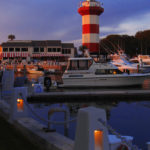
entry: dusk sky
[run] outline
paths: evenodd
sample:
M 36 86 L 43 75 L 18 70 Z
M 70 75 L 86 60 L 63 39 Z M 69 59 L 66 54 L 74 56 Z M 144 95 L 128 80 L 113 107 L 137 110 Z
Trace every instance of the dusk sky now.
M 8 34 L 13 34 L 16 36 L 16 40 L 61 40 L 64 42 L 73 42 L 77 45 L 79 45 L 81 41 L 82 26 L 81 25 L 82 22 L 81 17 L 77 12 L 78 7 L 81 0 L 1 0 L 0 7 L 0 43 L 7 41 Z M 150 0 L 101 0 L 101 4 L 103 2 L 104 12 L 100 17 L 100 38 L 110 34 L 125 34 L 134 35 L 138 31 L 150 29 Z

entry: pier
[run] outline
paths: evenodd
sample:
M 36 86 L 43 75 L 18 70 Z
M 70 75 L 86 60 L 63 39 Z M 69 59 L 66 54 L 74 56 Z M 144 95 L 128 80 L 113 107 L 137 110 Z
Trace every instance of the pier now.
M 77 90 L 75 91 L 71 90 L 59 91 L 54 90 L 52 91 L 40 93 L 34 93 L 30 95 L 28 95 L 27 100 L 30 102 L 51 102 L 61 102 L 59 103 L 68 102 L 92 102 L 93 100 L 96 101 L 103 101 L 105 100 L 110 101 L 114 100 L 116 101 L 127 100 L 125 101 L 132 100 L 149 100 L 150 98 L 150 90 L 130 90 L 126 89 L 118 90 L 102 90 L 104 89 L 95 90 L 93 89 L 92 91 L 87 89 L 86 91 Z

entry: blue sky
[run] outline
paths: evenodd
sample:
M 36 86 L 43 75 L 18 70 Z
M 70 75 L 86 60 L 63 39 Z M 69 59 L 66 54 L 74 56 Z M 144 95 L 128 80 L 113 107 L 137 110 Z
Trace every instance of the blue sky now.
M 53 0 L 0 0 L 0 43 L 6 41 L 9 34 L 16 34 L 16 39 L 21 40 L 61 40 L 64 42 L 73 42 L 77 45 L 79 45 L 81 41 L 81 36 L 82 30 L 81 23 L 81 16 L 77 13 L 77 9 L 81 0 L 57 0 L 59 1 Z M 104 13 L 100 17 L 100 36 L 101 38 L 107 35 L 112 34 L 125 34 L 134 35 L 138 31 L 150 29 L 150 0 L 100 0 L 103 4 L 104 9 Z

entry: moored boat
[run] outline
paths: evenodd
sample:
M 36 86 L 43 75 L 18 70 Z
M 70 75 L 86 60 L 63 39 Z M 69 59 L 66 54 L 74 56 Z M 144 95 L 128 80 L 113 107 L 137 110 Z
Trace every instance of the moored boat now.
M 69 58 L 67 68 L 62 76 L 63 84 L 59 85 L 59 87 L 111 87 L 124 86 L 128 86 L 141 85 L 144 81 L 144 80 L 150 76 L 150 74 L 136 73 L 133 74 L 121 72 L 118 68 L 111 63 L 109 62 L 99 63 L 101 62 L 96 62 L 90 57 L 88 58 Z
M 31 74 L 35 74 L 44 75 L 44 69 L 43 68 L 35 67 L 33 68 L 27 68 L 27 72 Z

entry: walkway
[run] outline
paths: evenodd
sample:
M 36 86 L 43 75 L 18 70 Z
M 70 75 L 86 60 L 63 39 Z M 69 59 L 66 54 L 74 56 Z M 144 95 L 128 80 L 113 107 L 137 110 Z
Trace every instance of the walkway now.
M 5 119 L 0 116 L 0 150 L 42 150 L 37 147 L 38 146 L 33 145 L 30 141 L 14 128 L 14 126 L 5 121 Z

